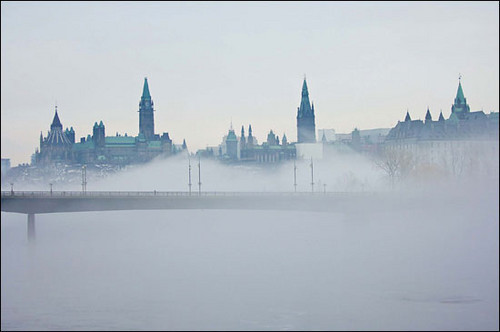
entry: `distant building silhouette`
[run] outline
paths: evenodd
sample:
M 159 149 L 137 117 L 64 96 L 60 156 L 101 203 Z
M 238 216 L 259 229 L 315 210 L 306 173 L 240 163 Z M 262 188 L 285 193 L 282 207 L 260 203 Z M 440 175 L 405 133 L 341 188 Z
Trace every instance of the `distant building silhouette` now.
M 446 121 L 441 111 L 437 121 L 433 121 L 428 107 L 424 120 L 412 120 L 408 111 L 404 121 L 398 121 L 395 127 L 391 129 L 385 140 L 385 149 L 403 151 L 416 160 L 427 165 L 441 165 L 448 170 L 452 169 L 456 176 L 466 167 L 475 167 L 476 171 L 480 171 L 478 163 L 494 158 L 498 158 L 499 120 L 499 112 L 493 112 L 485 114 L 482 110 L 471 112 L 464 95 L 460 80 L 456 96 L 452 106 L 450 116 Z
M 248 137 L 244 137 L 244 127 L 242 127 L 241 136 L 237 137 L 234 130 L 230 128 L 227 135 L 223 139 L 223 141 L 219 147 L 219 152 L 218 156 L 213 156 L 223 161 L 234 163 L 239 162 L 270 163 L 277 163 L 286 160 L 295 159 L 295 144 L 289 144 L 285 134 L 280 144 L 279 138 L 272 130 L 268 133 L 266 141 L 259 146 L 256 139 L 253 135 L 251 125 L 249 125 L 249 132 Z M 203 153 L 202 149 L 199 153 Z
M 498 139 L 499 129 L 499 112 L 492 112 L 488 115 L 481 111 L 470 112 L 470 108 L 466 101 L 461 84 L 460 81 L 454 103 L 451 108 L 451 115 L 447 121 L 441 112 L 437 121 L 433 121 L 428 107 L 425 117 L 425 121 L 419 120 L 412 120 L 408 110 L 403 122 L 398 121 L 395 127 L 387 134 L 386 142 L 390 144 L 437 140 L 439 141 L 450 140 L 483 139 Z
M 44 165 L 56 163 L 79 164 L 99 164 L 103 163 L 123 165 L 146 162 L 158 156 L 168 156 L 174 153 L 173 145 L 168 133 L 164 133 L 160 136 L 154 132 L 154 110 L 147 79 L 145 77 L 143 91 L 139 105 L 139 133 L 136 137 L 125 135 L 105 136 L 105 126 L 102 121 L 94 123 L 92 134 L 81 138 L 79 142 L 75 142 L 75 133 L 72 127 L 63 131 L 56 107 L 54 118 L 47 136 L 40 135 L 40 149 L 35 151 L 33 161 L 39 165 Z M 182 148 L 186 148 L 185 139 Z
M 314 104 L 310 105 L 309 96 L 307 85 L 305 77 L 303 83 L 302 92 L 301 103 L 297 110 L 297 135 L 298 143 L 316 143 L 315 130 L 315 123 Z

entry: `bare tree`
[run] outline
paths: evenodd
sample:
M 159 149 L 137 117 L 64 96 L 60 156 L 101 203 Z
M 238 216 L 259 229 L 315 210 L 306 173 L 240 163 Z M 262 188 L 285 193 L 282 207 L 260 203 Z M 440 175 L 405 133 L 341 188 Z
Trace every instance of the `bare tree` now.
M 381 169 L 387 174 L 390 179 L 391 183 L 391 187 L 394 188 L 395 182 L 403 177 L 410 175 L 412 171 L 415 167 L 415 162 L 410 152 L 401 149 L 385 148 L 380 154 L 375 157 L 374 162 L 377 167 Z

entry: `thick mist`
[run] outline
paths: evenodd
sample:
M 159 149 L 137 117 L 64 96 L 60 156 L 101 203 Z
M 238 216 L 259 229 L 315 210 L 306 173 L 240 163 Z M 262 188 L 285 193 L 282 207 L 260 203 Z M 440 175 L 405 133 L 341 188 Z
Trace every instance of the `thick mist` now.
M 297 330 L 499 330 L 499 196 L 498 173 L 436 180 L 399 180 L 394 187 L 384 172 L 369 159 L 358 155 L 338 155 L 326 160 L 313 160 L 315 191 L 375 192 L 374 199 L 350 202 L 358 208 L 332 213 L 297 211 L 219 210 L 117 211 L 42 214 L 36 215 L 36 242 L 28 244 L 25 214 L 1 213 L 1 330 Z M 87 190 L 188 191 L 188 156 L 178 156 L 130 168 L 106 177 L 89 174 Z M 202 191 L 293 191 L 293 161 L 270 168 L 229 165 L 201 159 Z M 311 192 L 310 160 L 297 161 L 297 192 Z M 192 192 L 198 192 L 198 160 L 192 157 Z M 81 190 L 76 181 L 63 190 Z

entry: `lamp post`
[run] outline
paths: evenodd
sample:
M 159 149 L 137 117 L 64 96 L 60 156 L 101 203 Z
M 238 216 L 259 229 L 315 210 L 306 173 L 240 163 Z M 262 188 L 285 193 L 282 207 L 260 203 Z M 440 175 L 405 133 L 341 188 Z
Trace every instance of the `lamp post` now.
M 324 193 L 326 196 L 326 184 L 323 184 L 324 188 Z
M 13 187 L 14 183 L 10 183 L 11 187 L 11 195 L 14 195 Z
M 188 165 L 189 173 L 189 181 L 188 185 L 189 189 L 189 195 L 191 195 L 191 185 L 192 187 L 191 178 L 191 168 L 190 159 L 188 155 L 188 159 L 189 167 Z
M 311 171 L 311 183 L 312 193 L 314 193 L 314 182 L 313 167 L 313 160 L 311 156 L 311 165 L 310 163 Z
M 296 177 L 296 169 L 297 171 L 296 162 L 294 158 L 294 191 L 295 193 L 297 188 Z
M 87 181 L 86 180 L 86 165 L 83 165 L 82 168 L 82 193 L 85 194 L 86 190 Z
M 201 197 L 201 183 L 202 185 L 201 180 L 201 159 L 199 154 L 198 159 L 199 159 L 198 162 L 198 168 L 199 172 L 198 173 L 199 183 L 198 181 L 199 189 L 199 194 Z
M 50 187 L 50 194 L 52 197 L 53 192 L 52 188 L 53 184 L 51 183 L 49 183 Z

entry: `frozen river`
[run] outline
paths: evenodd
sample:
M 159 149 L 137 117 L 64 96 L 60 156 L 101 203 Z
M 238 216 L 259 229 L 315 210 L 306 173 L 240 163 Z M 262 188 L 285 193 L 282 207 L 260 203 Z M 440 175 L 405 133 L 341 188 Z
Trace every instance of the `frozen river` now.
M 362 206 L 357 213 L 342 214 L 302 212 L 198 210 L 91 212 L 36 215 L 36 245 L 29 245 L 26 236 L 26 215 L 1 212 L 1 330 L 361 330 L 499 330 L 499 252 L 498 193 L 466 202 L 398 207 L 385 211 L 365 211 Z

